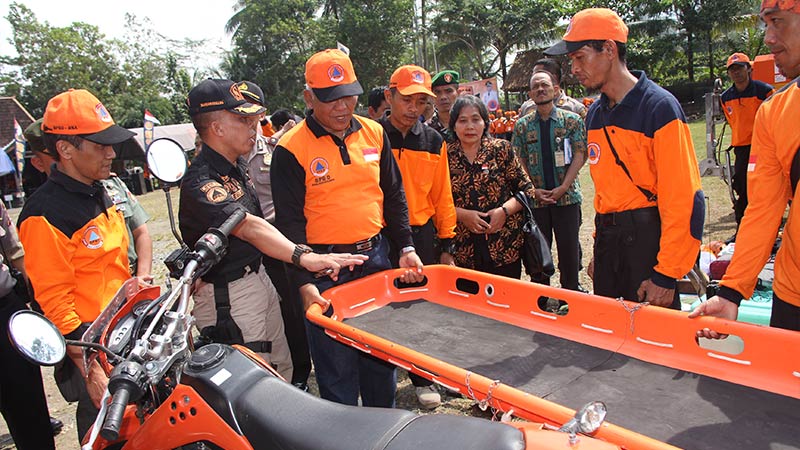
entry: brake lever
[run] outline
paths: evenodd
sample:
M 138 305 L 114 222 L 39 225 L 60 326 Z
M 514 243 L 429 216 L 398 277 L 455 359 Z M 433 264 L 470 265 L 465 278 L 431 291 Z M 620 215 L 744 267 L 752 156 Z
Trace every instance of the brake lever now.
M 107 410 L 108 399 L 110 398 L 110 392 L 107 386 L 100 403 L 100 408 L 93 424 L 89 438 L 86 444 L 81 447 L 81 450 L 92 450 L 95 442 L 104 423 Z

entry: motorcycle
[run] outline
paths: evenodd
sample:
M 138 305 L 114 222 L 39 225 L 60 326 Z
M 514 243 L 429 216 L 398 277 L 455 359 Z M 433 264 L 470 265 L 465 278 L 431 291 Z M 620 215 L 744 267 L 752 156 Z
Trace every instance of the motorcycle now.
M 84 364 L 87 368 L 95 356 L 110 378 L 94 425 L 84 438 L 82 450 L 119 449 L 244 449 L 345 450 L 368 449 L 399 450 L 427 448 L 436 449 L 556 449 L 560 448 L 607 449 L 620 447 L 590 437 L 603 423 L 607 410 L 602 402 L 592 402 L 578 411 L 573 419 L 559 428 L 532 422 L 496 422 L 478 418 L 447 415 L 419 415 L 405 410 L 346 406 L 320 399 L 291 385 L 257 355 L 245 347 L 211 343 L 195 349 L 191 331 L 194 319 L 188 312 L 192 285 L 225 255 L 230 232 L 244 219 L 244 212 L 235 213 L 218 228 L 210 228 L 191 249 L 183 245 L 166 259 L 177 282 L 162 295 L 159 288 L 139 289 L 135 278 L 127 281 L 79 341 L 65 340 L 55 325 L 35 311 L 19 311 L 8 322 L 12 343 L 23 356 L 39 365 L 53 365 L 65 358 L 67 345 L 84 346 Z M 178 182 L 188 166 L 180 145 L 165 138 L 152 142 L 146 157 L 152 173 L 165 185 Z M 176 234 L 170 208 L 171 226 Z

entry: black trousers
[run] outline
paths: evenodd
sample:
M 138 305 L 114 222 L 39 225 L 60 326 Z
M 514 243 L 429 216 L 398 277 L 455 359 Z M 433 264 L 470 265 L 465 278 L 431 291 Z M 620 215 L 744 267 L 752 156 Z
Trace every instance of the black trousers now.
M 660 246 L 661 224 L 657 208 L 653 207 L 626 211 L 612 214 L 599 214 L 595 215 L 596 236 L 594 246 L 594 275 L 593 280 L 594 294 L 614 298 L 622 298 L 632 301 L 638 301 L 637 291 L 642 282 L 652 276 Z M 680 310 L 679 292 L 676 288 L 673 302 L 668 308 Z
M 432 220 L 428 220 L 426 224 L 419 226 L 412 226 L 412 237 L 414 246 L 417 254 L 424 265 L 437 264 L 436 255 L 437 253 L 435 247 L 436 242 L 435 238 L 436 230 Z M 412 384 L 416 387 L 431 386 L 433 382 L 410 372 L 408 374 Z M 392 267 L 399 268 L 399 250 L 389 238 L 390 246 L 390 259 Z
M 306 384 L 312 367 L 305 327 L 302 301 L 298 290 L 291 288 L 287 278 L 286 269 L 283 262 L 265 255 L 262 262 L 266 270 L 268 276 L 272 282 L 281 298 L 280 306 L 284 326 L 285 334 L 291 354 L 292 363 L 294 368 L 291 383 L 296 384 Z
M 800 308 L 781 299 L 773 292 L 773 303 L 770 322 L 771 327 L 779 328 L 796 331 L 800 331 Z
M 547 242 L 548 246 L 552 248 L 553 236 L 554 233 L 558 249 L 558 266 L 560 274 L 560 284 L 563 289 L 578 290 L 578 276 L 580 268 L 580 248 L 579 231 L 581 219 L 581 213 L 580 204 L 562 206 L 549 206 L 532 209 L 533 215 Z M 531 275 L 532 281 L 543 284 L 550 285 L 550 278 L 540 273 Z
M 738 197 L 734 205 L 734 209 L 735 219 L 738 227 L 743 217 L 748 203 L 747 190 L 747 175 L 751 145 L 734 147 L 735 160 L 734 165 L 734 169 L 732 179 L 732 187 Z
M 49 418 L 49 413 L 44 390 L 40 368 L 24 359 L 12 346 L 8 333 L 8 322 L 12 314 L 25 308 L 23 301 L 12 292 L 5 297 L 0 298 L 0 409 L 16 446 L 19 450 L 56 449 Z

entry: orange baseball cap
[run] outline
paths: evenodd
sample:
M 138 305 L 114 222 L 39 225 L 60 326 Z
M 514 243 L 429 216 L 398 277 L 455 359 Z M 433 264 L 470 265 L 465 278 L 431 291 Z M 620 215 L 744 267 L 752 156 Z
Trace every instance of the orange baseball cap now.
M 430 74 L 424 69 L 415 65 L 404 65 L 395 70 L 390 79 L 389 88 L 396 88 L 399 93 L 407 96 L 421 93 L 433 97 L 437 96 L 431 91 L 432 81 Z
M 773 10 L 780 10 L 787 11 L 795 13 L 800 14 L 800 0 L 763 0 L 761 6 L 760 11 L 762 12 L 768 9 Z
M 326 103 L 334 101 L 343 97 L 361 95 L 364 90 L 358 81 L 350 58 L 343 51 L 336 49 L 327 49 L 311 56 L 306 63 L 305 70 L 305 79 L 308 86 L 319 100 Z
M 561 41 L 544 51 L 548 55 L 560 55 L 570 53 L 578 50 L 584 46 L 590 41 L 599 41 L 611 40 L 626 44 L 628 36 L 628 28 L 616 12 L 606 8 L 587 8 L 574 15 Z
M 736 64 L 749 67 L 752 64 L 749 58 L 746 54 L 739 52 L 734 53 L 727 58 L 726 68 L 730 68 L 732 65 Z
M 133 137 L 135 133 L 116 125 L 110 114 L 102 103 L 92 94 L 88 91 L 83 89 L 70 89 L 49 99 L 42 121 L 41 131 L 49 134 L 76 135 L 95 143 L 103 145 L 119 144 Z

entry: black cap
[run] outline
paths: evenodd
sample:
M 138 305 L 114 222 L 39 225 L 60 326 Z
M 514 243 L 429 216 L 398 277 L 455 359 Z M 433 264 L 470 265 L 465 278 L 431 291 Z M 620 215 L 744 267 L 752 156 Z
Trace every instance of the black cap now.
M 242 81 L 238 83 L 238 87 L 241 93 L 245 98 L 249 102 L 262 106 L 266 106 L 265 100 L 265 96 L 262 89 L 256 84 L 252 82 L 248 81 Z
M 26 128 L 23 133 L 25 139 L 28 144 L 30 149 L 35 152 L 49 153 L 47 150 L 43 141 L 42 129 L 41 128 L 43 119 L 38 119 Z
M 187 104 L 190 116 L 192 116 L 202 113 L 222 110 L 226 110 L 236 114 L 247 116 L 259 115 L 266 110 L 263 106 L 254 104 L 245 99 L 237 84 L 230 80 L 224 79 L 211 79 L 210 78 L 201 82 L 190 91 L 187 100 Z

